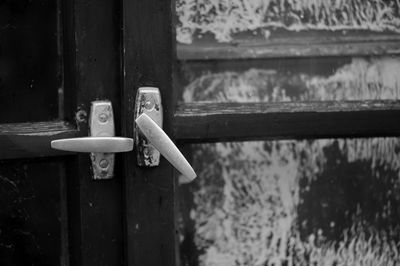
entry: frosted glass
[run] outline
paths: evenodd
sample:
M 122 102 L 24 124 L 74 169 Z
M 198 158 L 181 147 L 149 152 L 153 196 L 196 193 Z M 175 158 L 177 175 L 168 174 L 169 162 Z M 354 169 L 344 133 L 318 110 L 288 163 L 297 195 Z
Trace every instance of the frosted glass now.
M 298 32 L 313 31 L 321 31 L 338 32 L 345 35 L 348 31 L 369 31 L 378 33 L 385 32 L 400 33 L 400 15 L 399 2 L 395 0 L 320 0 L 317 1 L 300 0 L 176 0 L 176 11 L 178 19 L 177 28 L 177 42 L 189 44 L 205 35 L 210 35 L 219 42 L 230 42 L 235 40 L 235 35 L 245 32 L 268 39 L 278 31 Z
M 194 168 L 199 176 L 194 183 L 186 184 L 182 183 L 180 187 L 180 203 L 181 257 L 182 265 L 217 265 L 221 266 L 238 265 L 396 265 L 400 262 L 400 178 L 400 140 L 396 138 L 375 138 L 371 139 L 336 139 L 297 141 L 277 141 L 230 143 L 202 144 L 192 145 Z
M 253 61 L 243 62 L 241 66 L 218 65 L 211 66 L 207 65 L 201 66 L 182 63 L 183 65 L 181 75 L 184 79 L 183 83 L 182 100 L 186 102 L 270 102 L 303 101 L 356 100 L 399 99 L 400 91 L 400 57 L 385 57 L 363 58 L 359 57 L 343 59 L 301 59 L 297 61 L 275 60 L 273 66 L 270 60 L 263 65 L 263 60 L 256 65 Z

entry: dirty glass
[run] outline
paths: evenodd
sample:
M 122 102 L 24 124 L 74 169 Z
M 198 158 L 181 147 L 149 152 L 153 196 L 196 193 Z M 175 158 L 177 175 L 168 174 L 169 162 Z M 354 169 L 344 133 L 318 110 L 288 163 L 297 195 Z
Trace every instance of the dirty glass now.
M 365 138 L 360 139 L 341 139 L 266 141 L 196 144 L 190 145 L 191 161 L 199 177 L 192 183 L 187 184 L 184 178 L 180 177 L 179 196 L 180 265 L 224 266 L 239 265 L 398 265 L 400 261 L 400 196 L 400 138 Z M 384 76 L 397 69 L 398 60 L 393 57 L 379 57 L 339 59 L 326 58 L 312 59 L 294 59 L 287 61 L 291 67 L 296 68 L 307 63 L 311 68 L 302 70 L 321 74 L 325 65 L 338 64 L 341 71 L 334 71 L 322 79 L 323 74 L 312 77 L 292 74 L 278 76 L 276 72 L 249 70 L 242 75 L 229 74 L 236 82 L 204 83 L 206 90 L 201 90 L 197 87 L 184 91 L 183 100 L 187 102 L 200 100 L 205 101 L 282 101 L 289 97 L 298 99 L 347 100 L 380 99 L 398 99 L 398 76 Z M 297 96 L 289 89 L 284 96 L 271 89 L 268 94 L 255 90 L 251 84 L 261 87 L 268 87 L 271 82 L 287 88 L 299 88 L 304 91 L 303 96 Z M 209 63 L 231 67 L 236 67 L 233 61 Z M 376 72 L 376 81 L 365 73 Z M 251 80 L 250 84 L 243 82 L 244 78 Z M 303 86 L 291 86 L 303 81 Z
M 58 118 L 59 114 L 59 93 L 62 94 L 60 59 L 58 55 L 58 41 L 57 0 L 18 0 L 14 1 L 0 1 L 0 104 L 1 108 L 0 117 L 0 123 L 19 122 L 42 121 Z
M 181 265 L 231 266 L 238 265 L 400 265 L 400 178 L 400 140 L 395 138 L 333 139 L 294 141 L 266 141 L 231 143 L 201 144 L 192 145 L 192 162 L 199 177 L 194 182 L 187 184 L 182 176 L 179 188 L 179 217 Z
M 332 139 L 282 140 L 197 144 L 188 145 L 188 155 L 199 177 L 190 184 L 181 176 L 178 189 L 180 265 L 221 266 L 264 265 L 400 265 L 400 196 L 400 138 L 355 138 L 351 139 Z M 220 60 L 210 57 L 202 49 L 201 59 L 177 58 L 177 70 L 174 81 L 181 102 L 268 102 L 313 101 L 392 100 L 400 98 L 400 57 L 384 51 L 380 57 L 374 53 L 364 56 L 360 54 L 329 56 L 319 54 L 281 58 L 274 56 L 268 58 L 242 57 Z M 178 56 L 180 47 L 199 47 L 205 43 L 210 47 L 228 47 L 232 49 L 243 44 L 250 46 L 254 42 L 267 44 L 279 39 L 289 43 L 304 38 L 311 40 L 327 38 L 342 44 L 341 51 L 346 52 L 346 43 L 342 40 L 357 39 L 373 39 L 384 46 L 388 39 L 398 40 L 400 33 L 400 2 L 396 0 L 314 0 L 176 0 L 176 37 Z
M 398 99 L 400 94 L 400 58 L 393 56 L 379 57 L 327 58 L 321 57 L 315 58 L 251 60 L 245 62 L 239 61 L 220 61 L 181 63 L 180 74 L 181 79 L 180 83 L 182 102 L 273 102 L 298 101 L 361 100 Z
M 0 265 L 68 265 L 68 250 L 66 198 L 66 182 L 63 164 L 55 161 L 51 162 L 38 161 L 28 162 L 9 161 L 0 161 Z
M 178 60 L 178 76 L 181 101 L 259 101 L 263 102 L 278 101 L 313 101 L 366 99 L 398 99 L 400 76 L 400 57 L 358 57 L 357 49 L 367 42 L 377 47 L 370 50 L 371 54 L 381 54 L 389 40 L 400 41 L 400 3 L 396 0 L 321 0 L 317 1 L 299 0 L 237 0 L 233 1 L 215 0 L 176 0 L 176 38 L 178 53 L 182 47 L 193 47 L 192 52 L 201 54 L 197 60 L 183 57 Z M 222 47 L 233 51 L 238 47 L 249 47 L 249 57 L 237 55 L 231 59 L 228 54 L 226 60 L 216 60 L 206 54 L 212 52 L 213 47 Z M 341 51 L 337 57 L 320 57 L 325 53 L 308 51 L 305 55 L 312 57 L 304 59 L 303 49 L 314 44 L 313 49 L 326 49 L 337 49 Z M 268 59 L 257 58 L 258 48 L 276 42 L 283 44 L 274 46 Z M 285 55 L 285 44 L 296 52 L 290 51 L 291 58 L 280 58 L 275 55 L 273 49 L 281 49 L 279 56 Z M 354 48 L 353 56 L 339 57 Z M 331 43 L 335 43 L 335 48 L 327 48 Z M 201 50 L 205 43 L 209 50 Z M 192 97 L 194 93 L 199 97 Z
M 228 42 L 233 42 L 245 34 L 258 37 L 267 40 L 285 32 L 289 34 L 303 32 L 333 32 L 338 36 L 348 34 L 355 31 L 368 31 L 374 33 L 387 33 L 400 34 L 400 3 L 396 0 L 319 0 L 315 1 L 303 0 L 176 0 L 176 11 L 177 17 L 176 38 L 179 43 L 192 44 L 203 38 L 209 38 L 219 43 Z

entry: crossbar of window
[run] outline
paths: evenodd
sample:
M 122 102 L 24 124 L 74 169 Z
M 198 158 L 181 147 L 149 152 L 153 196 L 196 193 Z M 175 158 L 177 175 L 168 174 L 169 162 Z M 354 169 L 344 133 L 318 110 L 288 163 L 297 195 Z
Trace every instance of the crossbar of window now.
M 0 124 L 0 159 L 32 158 L 37 157 L 41 157 L 58 156 L 66 154 L 65 152 L 55 150 L 50 148 L 50 142 L 55 139 L 75 137 L 79 136 L 80 132 L 70 123 L 63 121 L 44 121 L 46 122 L 22 123 Z
M 316 102 L 254 103 L 179 103 L 174 116 L 174 136 L 178 142 L 184 143 L 195 142 L 234 141 L 271 139 L 298 139 L 370 137 L 385 137 L 400 136 L 400 101 L 390 101 Z

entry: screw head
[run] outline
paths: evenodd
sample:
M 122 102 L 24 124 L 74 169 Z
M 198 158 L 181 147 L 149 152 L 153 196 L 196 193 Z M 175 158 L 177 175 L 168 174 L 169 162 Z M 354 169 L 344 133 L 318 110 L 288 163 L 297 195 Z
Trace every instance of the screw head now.
M 154 108 L 155 104 L 155 102 L 153 98 L 151 97 L 149 98 L 147 98 L 144 104 L 145 109 L 150 110 Z
M 103 167 L 103 169 L 108 167 L 109 163 L 106 159 L 102 159 L 101 161 L 100 159 L 99 165 L 102 169 Z
M 107 114 L 105 113 L 100 113 L 98 117 L 99 121 L 103 123 L 107 122 L 108 118 L 109 118 Z
M 148 146 L 143 149 L 143 153 L 145 157 L 145 158 L 149 158 L 151 155 L 152 157 L 153 151 L 152 147 Z

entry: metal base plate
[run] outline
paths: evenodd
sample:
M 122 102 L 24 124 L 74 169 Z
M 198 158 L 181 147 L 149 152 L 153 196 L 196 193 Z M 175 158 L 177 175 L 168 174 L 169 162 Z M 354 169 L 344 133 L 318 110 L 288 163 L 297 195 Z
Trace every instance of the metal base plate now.
M 143 113 L 147 114 L 155 122 L 162 128 L 163 118 L 163 113 L 161 101 L 161 95 L 159 89 L 154 87 L 139 87 L 136 97 L 135 106 L 135 114 L 134 121 L 138 117 Z M 134 138 L 137 156 L 137 161 L 139 166 L 143 166 L 150 167 L 158 166 L 160 161 L 160 152 L 156 149 L 154 147 L 142 133 L 136 124 L 134 124 Z

